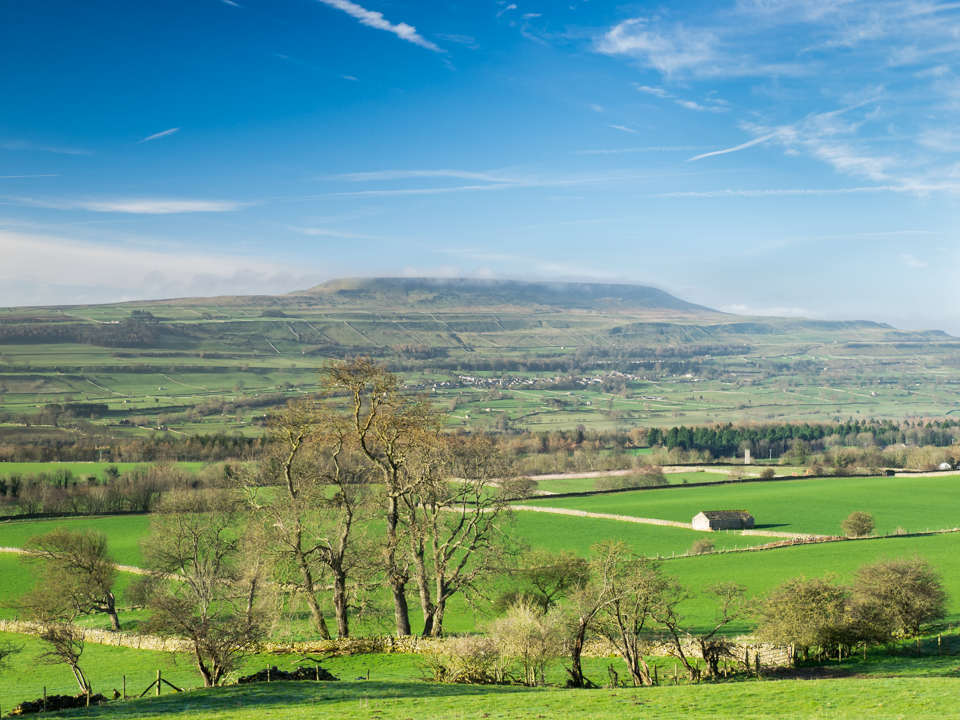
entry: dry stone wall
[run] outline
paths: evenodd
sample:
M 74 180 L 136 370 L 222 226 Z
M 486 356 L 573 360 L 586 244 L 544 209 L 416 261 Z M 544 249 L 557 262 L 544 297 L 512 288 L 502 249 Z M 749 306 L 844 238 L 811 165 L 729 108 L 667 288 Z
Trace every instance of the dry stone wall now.
M 427 652 L 443 643 L 444 638 L 399 637 L 367 637 L 282 643 L 274 642 L 263 643 L 264 652 L 283 654 L 341 656 L 374 653 L 395 653 L 414 654 Z M 89 643 L 165 652 L 191 652 L 193 644 L 185 639 L 109 631 L 89 628 L 83 631 L 84 640 Z M 753 666 L 758 653 L 762 667 L 778 667 L 790 665 L 792 652 L 789 646 L 779 646 L 741 641 L 735 645 L 737 656 L 747 658 Z M 604 639 L 596 638 L 586 642 L 583 653 L 584 657 L 611 657 L 617 654 L 615 647 Z M 42 627 L 40 623 L 0 619 L 0 632 L 7 632 L 37 635 Z M 672 654 L 669 645 L 654 645 L 648 655 L 667 656 Z M 699 654 L 692 645 L 683 650 L 693 658 Z

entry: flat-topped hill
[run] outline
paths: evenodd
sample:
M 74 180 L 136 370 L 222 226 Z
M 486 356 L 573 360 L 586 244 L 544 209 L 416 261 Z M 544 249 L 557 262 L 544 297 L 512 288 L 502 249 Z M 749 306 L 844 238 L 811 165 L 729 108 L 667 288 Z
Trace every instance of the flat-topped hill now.
M 312 298 L 337 306 L 364 306 L 432 308 L 518 307 L 590 310 L 666 310 L 697 313 L 717 313 L 709 308 L 684 301 L 660 289 L 642 285 L 558 282 L 554 283 L 458 278 L 351 278 L 332 280 L 305 291 L 289 294 L 290 298 Z

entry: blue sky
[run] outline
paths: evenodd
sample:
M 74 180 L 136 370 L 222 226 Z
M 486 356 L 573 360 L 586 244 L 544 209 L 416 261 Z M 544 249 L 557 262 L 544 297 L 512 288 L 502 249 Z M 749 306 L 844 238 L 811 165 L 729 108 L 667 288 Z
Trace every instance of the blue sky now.
M 597 0 L 440 2 L 320 0 L 178 0 L 156 3 L 40 1 L 6 4 L 0 40 L 0 305 L 79 303 L 191 295 L 288 292 L 344 275 L 428 275 L 639 283 L 658 286 L 691 301 L 731 312 L 882 320 L 903 328 L 934 327 L 960 334 L 958 212 L 960 188 L 960 4 L 880 0 L 605 3 Z

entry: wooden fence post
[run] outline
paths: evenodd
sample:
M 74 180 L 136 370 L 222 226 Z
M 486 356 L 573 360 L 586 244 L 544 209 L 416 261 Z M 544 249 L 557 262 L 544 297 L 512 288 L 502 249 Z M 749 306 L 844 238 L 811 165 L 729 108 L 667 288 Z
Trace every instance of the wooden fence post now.
M 124 674 L 122 681 L 122 699 L 125 700 L 127 699 L 126 686 L 126 677 Z
M 159 670 L 157 671 L 156 692 L 156 696 L 160 697 L 161 693 L 161 671 Z
M 46 686 L 44 686 L 43 691 L 43 711 L 46 712 L 47 708 L 47 690 Z

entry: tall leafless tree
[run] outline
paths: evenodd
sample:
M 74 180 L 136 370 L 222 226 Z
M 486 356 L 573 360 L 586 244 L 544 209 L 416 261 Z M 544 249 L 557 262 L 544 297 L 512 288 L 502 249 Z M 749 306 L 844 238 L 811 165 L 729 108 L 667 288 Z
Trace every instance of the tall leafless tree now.
M 262 635 L 259 613 L 252 610 L 252 578 L 243 576 L 241 551 L 244 528 L 231 494 L 213 491 L 199 492 L 174 492 L 165 497 L 151 523 L 151 532 L 143 544 L 145 561 L 151 572 L 147 606 L 153 612 L 149 625 L 154 630 L 179 636 L 190 641 L 196 666 L 206 686 L 216 686 L 244 654 L 255 649 Z

